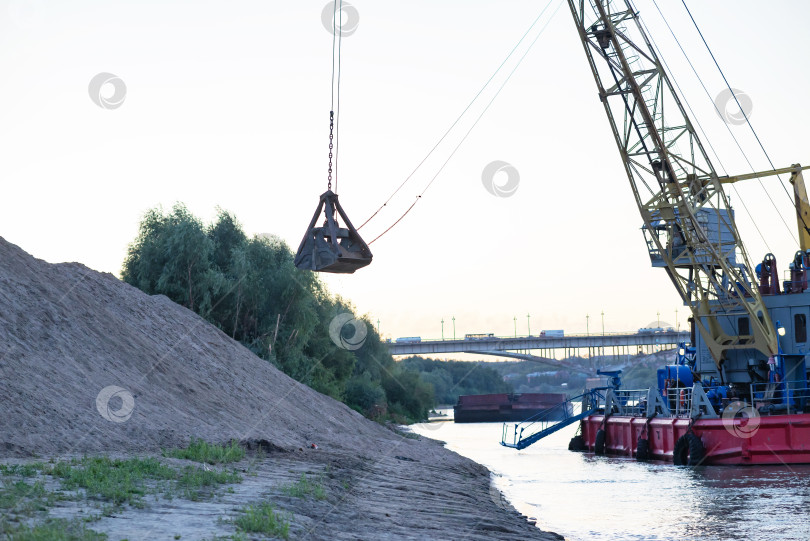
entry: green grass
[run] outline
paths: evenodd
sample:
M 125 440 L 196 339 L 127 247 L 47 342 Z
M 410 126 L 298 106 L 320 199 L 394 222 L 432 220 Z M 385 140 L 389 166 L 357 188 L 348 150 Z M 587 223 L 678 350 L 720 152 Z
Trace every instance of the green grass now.
M 69 462 L 57 462 L 51 469 L 49 473 L 62 480 L 62 489 L 69 490 L 84 489 L 88 498 L 110 502 L 117 506 L 127 504 L 139 507 L 143 506 L 143 497 L 147 492 L 147 481 L 165 481 L 177 479 L 177 472 L 153 458 L 136 458 L 124 460 L 116 460 L 105 457 L 85 457 L 79 460 L 73 460 Z
M 196 501 L 212 495 L 219 485 L 242 482 L 241 476 L 235 472 L 218 471 L 192 466 L 176 469 L 166 465 L 154 458 L 111 459 L 107 457 L 86 457 L 67 461 L 13 465 L 0 465 L 0 541 L 103 541 L 108 537 L 86 527 L 85 522 L 101 518 L 95 515 L 73 520 L 47 518 L 48 509 L 58 500 L 86 498 L 103 502 L 102 515 L 108 515 L 126 505 L 143 508 L 146 494 L 162 495 L 169 497 L 175 494 Z M 60 481 L 61 489 L 72 493 L 53 492 L 46 489 L 44 479 L 30 479 L 39 475 L 52 477 Z M 220 461 L 227 461 L 237 456 L 232 447 L 221 448 Z M 23 517 L 34 518 L 33 522 L 26 521 Z M 284 531 L 283 523 L 279 522 L 280 531 Z M 247 539 L 242 535 L 233 539 Z
M 234 519 L 233 523 L 242 531 L 252 533 L 261 533 L 271 535 L 285 539 L 289 539 L 289 520 L 282 514 L 276 512 L 271 504 L 267 503 L 260 503 L 255 505 L 250 505 L 239 510 L 240 515 Z
M 0 486 L 0 510 L 7 511 L 13 510 L 17 507 L 26 499 L 39 499 L 46 496 L 43 482 L 36 482 L 32 485 L 24 481 L 4 481 Z
M 134 458 L 123 460 L 99 456 L 48 463 L 44 462 L 18 465 L 0 465 L 0 540 L 61 540 L 93 541 L 107 538 L 85 527 L 84 523 L 115 512 L 125 505 L 144 508 L 146 496 L 150 494 L 170 498 L 175 495 L 195 501 L 214 495 L 216 488 L 221 485 L 241 482 L 242 478 L 238 473 L 212 470 L 207 467 L 189 466 L 180 469 L 171 467 L 154 458 Z M 55 501 L 88 499 L 99 502 L 101 515 L 93 515 L 71 521 L 49 519 L 46 514 Z M 206 455 L 209 460 L 226 461 L 238 460 L 237 456 L 244 456 L 244 450 L 233 445 L 211 452 L 217 447 L 204 444 L 195 446 L 194 456 Z M 62 492 L 45 489 L 45 476 L 50 476 L 59 481 Z M 34 518 L 34 522 L 19 521 L 23 517 Z
M 7 465 L 0 464 L 0 475 L 8 476 L 12 475 L 24 477 L 32 477 L 37 475 L 47 467 L 47 464 L 43 463 L 36 463 Z
M 31 526 L 23 524 L 12 524 L 4 520 L 0 520 L 0 538 L 12 541 L 102 541 L 107 539 L 106 534 L 99 533 L 87 528 L 80 520 L 50 519 L 43 523 Z
M 0 514 L 23 516 L 32 516 L 38 512 L 45 511 L 57 501 L 63 499 L 64 496 L 46 490 L 43 481 L 37 481 L 31 484 L 23 480 L 16 481 L 10 480 L 0 480 Z
M 213 492 L 213 487 L 224 484 L 237 483 L 242 481 L 242 477 L 238 474 L 234 472 L 217 471 L 200 469 L 192 466 L 187 466 L 182 472 L 177 480 L 177 488 L 180 490 L 184 497 L 193 501 L 197 501 Z
M 163 451 L 163 456 L 168 457 L 191 460 L 198 462 L 211 464 L 228 463 L 236 462 L 244 458 L 246 452 L 236 441 L 232 441 L 227 445 L 210 444 L 200 439 L 192 438 L 188 448 L 176 448 Z
M 177 493 L 184 498 L 197 501 L 213 494 L 213 489 L 218 485 L 242 482 L 241 476 L 234 472 L 223 472 L 190 466 L 177 470 L 161 463 L 155 458 L 115 460 L 104 457 L 86 457 L 80 460 L 73 460 L 69 462 L 57 462 L 48 473 L 60 479 L 64 490 L 84 489 L 87 498 L 113 503 L 113 508 L 126 504 L 136 507 L 144 507 L 144 498 L 148 493 L 161 494 L 170 498 Z
M 293 497 L 305 497 L 312 496 L 318 500 L 322 500 L 326 499 L 325 488 L 319 479 L 314 481 L 307 478 L 306 474 L 302 473 L 298 481 L 289 485 L 282 486 L 282 491 L 286 494 Z

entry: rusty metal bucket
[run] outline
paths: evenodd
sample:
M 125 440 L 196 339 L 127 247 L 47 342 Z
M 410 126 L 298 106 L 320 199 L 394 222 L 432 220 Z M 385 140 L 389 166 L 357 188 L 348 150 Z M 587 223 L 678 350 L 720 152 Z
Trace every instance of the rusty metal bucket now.
M 320 201 L 306 233 L 299 246 L 295 259 L 296 268 L 317 272 L 352 273 L 372 262 L 372 253 L 352 224 L 338 201 L 338 196 L 329 189 L 320 196 Z M 325 218 L 322 227 L 315 227 L 323 211 Z M 340 227 L 336 219 L 336 214 L 341 218 L 346 227 Z

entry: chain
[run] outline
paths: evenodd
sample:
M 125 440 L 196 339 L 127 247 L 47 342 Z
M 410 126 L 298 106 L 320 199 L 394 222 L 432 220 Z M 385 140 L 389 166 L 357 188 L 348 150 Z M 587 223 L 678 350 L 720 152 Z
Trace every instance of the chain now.
M 329 155 L 328 178 L 328 190 L 331 190 L 332 182 L 332 178 L 333 166 L 332 162 L 333 154 L 333 140 L 334 118 L 334 111 L 330 111 L 330 122 L 329 145 Z

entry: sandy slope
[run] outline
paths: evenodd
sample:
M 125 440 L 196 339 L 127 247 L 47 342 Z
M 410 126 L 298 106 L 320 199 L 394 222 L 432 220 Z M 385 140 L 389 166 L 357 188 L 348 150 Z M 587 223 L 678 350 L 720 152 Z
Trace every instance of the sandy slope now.
M 52 265 L 34 258 L 0 237 L 0 457 L 111 452 L 119 453 L 156 452 L 162 447 L 183 445 L 193 436 L 213 442 L 263 440 L 274 451 L 321 464 L 326 457 L 355 473 L 357 483 L 352 492 L 351 505 L 332 515 L 328 522 L 350 538 L 377 538 L 370 533 L 419 528 L 415 520 L 424 515 L 416 537 L 429 538 L 555 538 L 527 525 L 524 519 L 500 505 L 490 496 L 487 470 L 431 442 L 405 438 L 365 418 L 336 401 L 292 380 L 190 311 L 161 296 L 149 296 L 107 274 L 98 273 L 76 263 Z M 97 396 L 111 384 L 127 390 L 135 401 L 130 418 L 120 423 L 107 420 L 97 411 Z M 462 511 L 435 517 L 431 510 L 436 501 L 463 501 Z M 119 398 L 110 399 L 108 412 L 117 413 L 125 403 Z M 313 442 L 320 446 L 323 457 L 306 447 Z
M 182 444 L 192 435 L 213 441 L 262 438 L 284 448 L 296 448 L 315 441 L 322 445 L 380 450 L 390 432 L 339 403 L 297 383 L 188 310 L 159 295 L 151 297 L 107 274 L 100 274 L 76 263 L 51 265 L 33 258 L 0 238 L 0 392 L 4 405 L 1 423 L 3 454 L 45 454 L 117 450 L 157 450 L 162 446 Z M 96 399 L 101 390 L 113 384 L 132 393 L 135 405 L 130 419 L 121 423 L 107 421 L 97 412 Z M 109 401 L 113 413 L 122 406 L 120 399 Z

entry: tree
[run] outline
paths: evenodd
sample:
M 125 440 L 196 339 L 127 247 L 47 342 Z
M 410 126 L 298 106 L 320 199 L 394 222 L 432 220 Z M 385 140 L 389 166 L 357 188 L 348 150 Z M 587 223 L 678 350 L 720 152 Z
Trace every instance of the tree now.
M 390 411 L 412 419 L 427 419 L 428 411 L 435 405 L 435 400 L 432 386 L 421 379 L 419 373 L 397 367 L 394 371 L 385 374 L 382 379 L 382 385 L 389 402 Z
M 181 204 L 176 204 L 169 215 L 163 215 L 160 209 L 152 209 L 144 216 L 137 239 L 130 245 L 122 276 L 125 281 L 151 294 L 163 294 L 194 311 L 204 314 L 211 308 L 211 295 L 220 279 L 211 265 L 213 244 L 206 234 L 202 223 Z
M 372 380 L 371 376 L 367 371 L 361 375 L 357 375 L 348 380 L 345 393 L 346 403 L 364 414 L 369 415 L 375 413 L 375 408 L 380 409 L 386 406 L 387 402 L 386 394 L 377 381 Z
M 433 387 L 412 374 L 400 370 L 367 317 L 358 317 L 349 301 L 330 294 L 314 273 L 296 269 L 292 251 L 281 239 L 271 236 L 248 237 L 235 217 L 221 208 L 214 223 L 205 226 L 180 203 L 166 214 L 158 207 L 144 214 L 137 238 L 130 244 L 121 274 L 124 280 L 150 294 L 162 294 L 198 313 L 259 356 L 273 364 L 295 379 L 367 413 L 390 409 L 402 418 L 422 419 L 433 404 Z M 348 312 L 367 332 L 360 349 L 350 350 L 335 343 L 329 332 L 333 318 Z
M 513 392 L 512 385 L 504 381 L 502 376 L 493 367 L 492 363 L 436 360 L 417 356 L 412 356 L 401 361 L 402 369 L 419 374 L 421 380 L 433 387 L 436 401 L 441 404 L 455 404 L 460 395 L 503 393 Z

